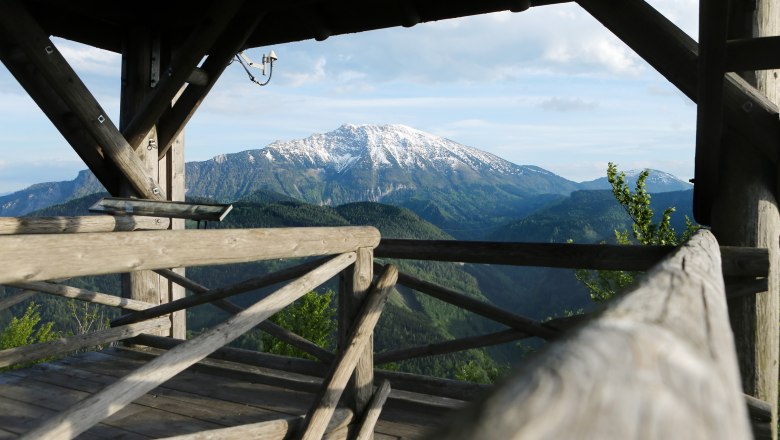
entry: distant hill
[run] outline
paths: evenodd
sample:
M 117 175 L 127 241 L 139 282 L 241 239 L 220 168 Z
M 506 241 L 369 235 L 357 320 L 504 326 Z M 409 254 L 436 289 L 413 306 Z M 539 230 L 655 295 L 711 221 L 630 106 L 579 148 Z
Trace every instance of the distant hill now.
M 657 193 L 692 190 L 693 185 L 670 174 L 662 171 L 651 169 L 645 182 L 648 193 Z M 581 189 L 595 190 L 602 189 L 612 189 L 606 177 L 602 177 L 594 180 L 582 182 L 579 185 Z M 634 189 L 639 175 L 643 170 L 634 170 L 625 171 L 626 179 L 629 188 Z

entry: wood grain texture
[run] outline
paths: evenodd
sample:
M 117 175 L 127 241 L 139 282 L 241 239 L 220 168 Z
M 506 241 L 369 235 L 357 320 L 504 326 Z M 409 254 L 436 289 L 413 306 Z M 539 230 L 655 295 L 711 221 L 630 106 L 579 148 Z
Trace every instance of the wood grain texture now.
M 379 258 L 391 258 L 475 263 L 601 270 L 615 270 L 646 271 L 675 249 L 671 246 L 635 246 L 615 245 L 544 243 L 522 243 L 434 240 L 383 239 L 375 251 L 375 256 Z M 769 267 L 767 250 L 732 246 L 722 248 L 722 257 L 724 276 L 766 276 Z
M 25 439 L 70 439 L 118 411 L 131 402 L 238 337 L 250 329 L 335 275 L 355 261 L 355 252 L 350 252 L 326 263 L 303 277 L 290 283 L 247 309 L 243 312 L 206 331 L 199 336 L 178 346 L 141 367 L 116 382 L 47 421 L 37 428 L 25 434 Z
M 651 439 L 737 439 L 750 438 L 746 406 L 740 390 L 734 344 L 729 325 L 717 243 L 709 231 L 700 231 L 676 253 L 653 269 L 634 290 L 610 303 L 605 311 L 573 334 L 550 344 L 465 413 L 459 414 L 430 438 L 467 439 L 487 438 L 520 439 L 638 438 Z
M 216 265 L 280 258 L 292 258 L 344 253 L 363 247 L 375 247 L 381 236 L 374 227 L 338 227 L 333 228 L 299 228 L 220 230 L 146 231 L 105 233 L 8 236 L 0 236 L 0 264 L 5 268 L 0 274 L 0 284 L 60 278 L 187 266 Z M 56 266 L 50 263 L 57 260 Z
M 384 306 L 395 285 L 398 275 L 397 269 L 393 265 L 388 265 L 380 276 L 375 286 L 368 294 L 355 321 L 347 339 L 349 344 L 341 349 L 336 360 L 332 365 L 312 408 L 308 412 L 300 438 L 302 440 L 317 440 L 321 438 L 344 390 L 352 374 L 363 354 L 366 346 L 372 335 L 374 327 L 378 321 Z
M 166 438 L 161 440 L 238 440 L 243 439 L 266 440 L 282 440 L 290 438 L 300 427 L 303 417 L 283 416 L 279 420 L 275 420 L 213 430 L 203 431 L 197 433 Z M 352 421 L 353 415 L 352 411 L 348 409 L 337 409 L 323 436 L 324 439 L 329 439 L 346 438 L 346 432 L 339 436 L 328 435 L 336 431 L 340 431 Z
M 11 284 L 11 286 L 32 291 L 45 293 L 70 298 L 93 303 L 133 310 L 143 310 L 154 306 L 152 304 L 116 296 L 64 285 L 45 282 L 30 282 L 28 283 L 21 283 Z
M 355 437 L 355 440 L 371 440 L 373 437 L 374 429 L 379 418 L 383 407 L 391 391 L 391 387 L 390 382 L 386 380 L 382 380 L 379 386 L 374 393 L 365 412 L 358 431 Z
M 111 232 L 145 230 L 166 230 L 170 224 L 170 219 L 158 217 L 110 216 L 64 216 L 62 217 L 0 217 L 0 235 L 19 234 L 47 234 L 70 233 Z
M 358 359 L 352 379 L 354 404 L 353 408 L 356 414 L 362 414 L 373 394 L 373 384 L 374 380 L 373 373 L 374 368 L 373 357 L 374 346 L 373 341 L 373 331 L 368 336 L 362 355 Z M 369 248 L 360 248 L 357 253 L 357 257 L 352 276 L 352 284 L 350 292 L 350 312 L 354 320 L 367 299 L 372 284 L 374 272 L 373 259 L 373 250 Z
M 0 350 L 0 368 L 6 367 L 70 353 L 83 348 L 92 347 L 130 338 L 140 335 L 141 333 L 165 330 L 170 327 L 170 321 L 164 318 L 157 319 L 115 328 L 107 329 L 91 333 L 66 337 L 43 343 L 33 344 L 4 350 Z

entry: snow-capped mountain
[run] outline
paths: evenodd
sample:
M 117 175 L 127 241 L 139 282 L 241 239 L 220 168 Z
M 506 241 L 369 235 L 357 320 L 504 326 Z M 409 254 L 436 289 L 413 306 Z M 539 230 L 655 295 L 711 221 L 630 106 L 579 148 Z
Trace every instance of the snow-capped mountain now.
M 340 204 L 357 201 L 383 201 L 422 197 L 433 192 L 462 192 L 468 186 L 498 193 L 503 192 L 521 197 L 543 194 L 567 194 L 576 188 L 576 184 L 538 167 L 515 165 L 494 155 L 401 125 L 344 125 L 331 132 L 293 141 L 277 141 L 262 149 L 218 156 L 208 161 L 187 164 L 188 194 L 223 199 L 233 199 L 259 189 L 275 191 L 312 203 L 325 204 Z
M 693 184 L 680 179 L 669 173 L 658 170 L 650 169 L 650 172 L 645 182 L 648 193 L 657 193 L 677 191 L 684 191 L 693 189 Z M 611 187 L 606 177 L 602 177 L 591 181 L 581 182 L 582 189 L 610 189 Z M 634 170 L 625 171 L 626 181 L 630 188 L 633 190 L 639 175 L 643 170 L 639 169 L 632 169 Z

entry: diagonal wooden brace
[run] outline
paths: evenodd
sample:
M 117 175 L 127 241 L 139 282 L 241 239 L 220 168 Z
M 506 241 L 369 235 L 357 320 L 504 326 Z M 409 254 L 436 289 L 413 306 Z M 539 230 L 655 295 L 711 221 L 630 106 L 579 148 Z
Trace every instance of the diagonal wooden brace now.
M 158 186 L 142 162 L 97 101 L 54 45 L 46 33 L 24 7 L 16 0 L 0 1 L 0 26 L 8 43 L 21 49 L 25 54 L 29 63 L 43 75 L 52 89 L 101 148 L 103 152 L 127 179 L 138 196 L 149 199 L 165 200 L 164 190 Z

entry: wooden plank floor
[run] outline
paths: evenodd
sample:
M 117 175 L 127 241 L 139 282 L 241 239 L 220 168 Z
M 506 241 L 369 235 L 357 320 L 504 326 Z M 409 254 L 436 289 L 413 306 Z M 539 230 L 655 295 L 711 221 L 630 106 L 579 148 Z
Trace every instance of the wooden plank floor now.
M 83 434 L 79 438 L 143 439 L 164 437 L 276 419 L 284 416 L 305 414 L 312 403 L 319 379 L 277 371 L 226 362 L 209 360 L 200 363 L 183 372 Z M 0 439 L 16 438 L 50 417 L 123 376 L 155 355 L 149 351 L 114 348 L 103 351 L 83 353 L 53 362 L 0 374 Z M 388 401 L 375 430 L 377 440 L 422 438 L 427 430 L 441 422 L 460 402 L 438 398 L 394 392 L 395 397 Z M 414 399 L 397 398 L 405 395 Z

